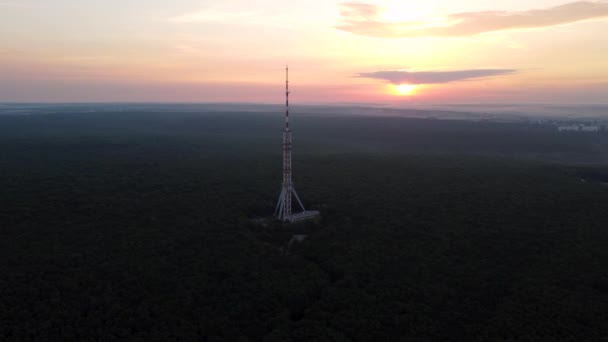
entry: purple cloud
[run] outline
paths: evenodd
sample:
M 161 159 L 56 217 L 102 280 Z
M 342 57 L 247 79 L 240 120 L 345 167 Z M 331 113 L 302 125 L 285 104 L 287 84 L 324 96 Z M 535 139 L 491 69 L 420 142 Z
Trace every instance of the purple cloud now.
M 438 84 L 471 79 L 512 74 L 518 71 L 514 69 L 473 69 L 469 70 L 437 71 L 426 71 L 412 72 L 404 70 L 381 71 L 362 73 L 356 74 L 357 77 L 378 79 L 387 81 L 393 84 L 410 84 L 414 85 L 423 84 Z
M 409 21 L 399 22 L 391 22 L 383 21 L 379 16 L 380 8 L 373 4 L 359 3 L 344 3 L 340 5 L 340 13 L 343 21 L 335 28 L 360 35 L 387 38 L 432 37 L 448 37 L 474 35 L 480 33 L 514 29 L 532 29 L 567 24 L 586 20 L 608 18 L 608 1 L 579 1 L 549 8 L 513 12 L 503 11 L 489 11 L 456 13 L 447 15 L 445 25 L 429 25 L 425 23 Z

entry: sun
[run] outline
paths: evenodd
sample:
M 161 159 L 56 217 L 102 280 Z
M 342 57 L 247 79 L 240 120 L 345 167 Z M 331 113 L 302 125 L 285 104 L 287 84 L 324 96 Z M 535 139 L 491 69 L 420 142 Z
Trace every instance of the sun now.
M 405 96 L 409 96 L 412 95 L 416 87 L 416 85 L 406 84 L 398 84 L 400 85 L 395 85 L 395 87 L 397 94 Z

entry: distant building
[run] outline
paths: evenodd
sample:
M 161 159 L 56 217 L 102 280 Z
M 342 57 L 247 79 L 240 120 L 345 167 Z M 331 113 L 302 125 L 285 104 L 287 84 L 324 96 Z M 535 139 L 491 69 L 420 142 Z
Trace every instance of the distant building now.
M 561 132 L 599 132 L 600 130 L 600 126 L 594 125 L 576 124 L 572 124 L 574 125 L 566 125 L 558 126 L 558 131 Z
M 582 131 L 585 132 L 598 132 L 600 131 L 600 127 L 598 126 L 582 126 Z

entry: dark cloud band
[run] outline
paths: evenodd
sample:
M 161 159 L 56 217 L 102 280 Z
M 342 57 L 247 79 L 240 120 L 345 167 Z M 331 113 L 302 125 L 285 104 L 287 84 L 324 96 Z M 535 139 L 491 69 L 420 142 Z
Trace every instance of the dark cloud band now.
M 342 23 L 335 28 L 359 35 L 388 38 L 465 36 L 488 32 L 515 29 L 529 29 L 547 27 L 594 19 L 608 18 L 608 1 L 579 1 L 545 9 L 540 9 L 514 12 L 498 11 L 469 12 L 449 14 L 446 18 L 446 25 L 438 26 L 432 26 L 422 25 L 418 22 L 387 22 L 380 19 L 379 14 L 380 10 L 376 5 L 361 3 L 345 3 L 340 6 Z
M 427 71 L 411 72 L 404 70 L 380 71 L 363 73 L 359 73 L 356 77 L 379 79 L 387 81 L 393 84 L 410 84 L 414 85 L 421 84 L 438 84 L 470 79 L 504 75 L 515 73 L 518 70 L 512 69 L 473 69 L 470 70 L 436 71 Z

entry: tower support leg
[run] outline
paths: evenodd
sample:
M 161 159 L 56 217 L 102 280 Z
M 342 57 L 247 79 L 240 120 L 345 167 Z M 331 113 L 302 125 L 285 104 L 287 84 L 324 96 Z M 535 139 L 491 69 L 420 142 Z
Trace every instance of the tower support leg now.
M 292 191 L 294 195 L 302 210 L 302 211 L 306 211 L 303 204 L 298 195 L 296 191 L 295 190 L 294 188 Z

